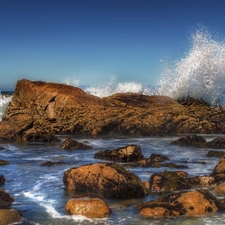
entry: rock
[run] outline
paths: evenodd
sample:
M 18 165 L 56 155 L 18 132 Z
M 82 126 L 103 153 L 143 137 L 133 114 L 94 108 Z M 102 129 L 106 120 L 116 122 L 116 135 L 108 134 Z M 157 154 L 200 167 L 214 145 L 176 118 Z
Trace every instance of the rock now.
M 221 181 L 225 181 L 225 154 L 219 161 L 217 165 L 215 167 L 211 175 L 212 176 L 214 176 L 216 182 Z
M 70 169 L 64 172 L 63 180 L 67 190 L 77 192 L 94 193 L 98 196 L 108 197 L 121 198 L 140 197 L 146 195 L 146 190 L 142 182 L 135 174 L 128 171 L 122 166 L 118 165 L 114 163 L 99 163 L 95 164 L 91 164 L 82 166 L 75 168 Z
M 1 146 L 0 145 L 0 150 L 4 150 L 5 148 Z
M 187 178 L 188 174 L 184 172 L 165 171 L 164 172 L 156 173 L 152 174 L 150 178 L 150 189 L 153 191 L 162 191 L 169 192 L 177 190 L 185 189 L 189 189 L 191 187 L 190 185 L 185 178 L 186 176 Z
M 3 185 L 5 182 L 5 177 L 2 175 L 0 175 L 0 185 Z
M 209 186 L 215 185 L 216 181 L 215 183 L 215 178 L 212 176 L 198 176 L 189 178 L 188 177 L 188 181 L 190 182 L 190 184 L 194 185 Z
M 205 190 L 194 190 L 196 191 L 191 191 L 172 194 L 163 197 L 162 198 L 138 205 L 137 207 L 140 211 L 140 215 L 151 218 L 154 217 L 183 216 L 193 216 L 206 215 L 210 213 L 216 212 L 220 210 L 224 210 L 225 208 L 224 204 L 214 197 L 209 191 Z
M 0 209 L 0 225 L 7 225 L 12 224 L 18 222 L 22 220 L 22 216 L 14 209 Z
M 97 152 L 94 156 L 94 158 L 108 160 L 120 162 L 135 162 L 144 158 L 144 157 L 142 154 L 141 149 L 139 145 L 129 145 L 124 147 L 123 147 L 112 150 L 104 150 Z
M 195 135 L 189 135 L 184 137 L 177 139 L 179 140 L 172 141 L 171 144 L 182 146 L 194 146 L 199 147 L 203 146 L 206 142 L 206 141 L 203 137 Z
M 220 157 L 220 158 L 224 156 L 225 154 L 225 152 L 221 151 L 216 151 L 212 150 L 208 152 L 207 155 L 209 157 Z
M 66 212 L 73 215 L 81 215 L 85 216 L 89 218 L 103 218 L 108 217 L 110 213 L 110 209 L 108 205 L 101 199 L 97 198 L 74 198 L 70 200 L 69 200 L 65 207 Z
M 166 156 L 159 154 L 154 154 L 153 152 L 149 158 L 141 160 L 138 162 L 139 166 L 146 167 L 154 167 L 159 168 L 157 167 L 161 167 L 163 166 L 159 163 L 162 162 L 169 160 L 170 159 Z
M 225 183 L 223 183 L 219 185 L 214 188 L 213 190 L 216 194 L 220 194 L 225 195 Z
M 5 208 L 9 207 L 14 200 L 14 198 L 10 196 L 7 192 L 4 192 L 6 191 L 0 188 L 0 208 L 4 208 L 7 207 Z
M 56 165 L 63 164 L 65 163 L 61 161 L 55 162 L 49 161 L 47 161 L 42 163 L 39 165 L 44 166 L 51 166 Z
M 77 149 L 81 150 L 92 149 L 92 147 L 87 145 L 74 140 L 70 137 L 68 138 L 66 138 L 63 142 L 60 148 L 62 149 L 69 150 L 73 150 Z
M 4 165 L 8 165 L 10 163 L 8 161 L 4 160 L 0 160 L 0 166 Z
M 207 142 L 204 146 L 204 147 L 213 148 L 219 149 L 224 148 L 225 148 L 225 138 L 217 137 L 219 138 L 215 138 L 214 140 Z
M 17 81 L 15 92 L 11 101 L 0 124 L 0 141 L 6 140 L 15 141 L 48 141 L 55 140 L 55 135 L 66 135 L 70 134 L 83 136 L 110 135 L 138 135 L 140 136 L 178 134 L 185 133 L 225 133 L 225 109 L 221 107 L 217 109 L 211 107 L 203 102 L 189 98 L 177 101 L 165 96 L 149 96 L 136 93 L 122 93 L 103 98 L 99 98 L 89 94 L 78 88 L 63 84 L 48 83 L 40 81 L 33 82 L 25 79 Z

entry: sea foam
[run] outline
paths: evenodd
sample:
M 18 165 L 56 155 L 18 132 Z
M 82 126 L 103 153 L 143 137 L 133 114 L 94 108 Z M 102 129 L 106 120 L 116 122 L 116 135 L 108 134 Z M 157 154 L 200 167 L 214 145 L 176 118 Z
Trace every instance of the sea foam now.
M 0 93 L 0 121 L 2 121 L 2 118 L 8 106 L 12 99 L 12 96 L 7 97 L 1 94 L 1 91 Z

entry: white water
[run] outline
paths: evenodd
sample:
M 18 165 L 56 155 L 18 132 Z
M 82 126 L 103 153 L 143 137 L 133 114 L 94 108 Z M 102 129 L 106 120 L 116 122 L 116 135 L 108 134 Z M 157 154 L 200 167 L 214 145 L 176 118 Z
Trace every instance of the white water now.
M 8 97 L 1 95 L 1 91 L 0 93 L 0 121 L 2 121 L 2 118 L 8 106 L 12 99 L 12 96 Z

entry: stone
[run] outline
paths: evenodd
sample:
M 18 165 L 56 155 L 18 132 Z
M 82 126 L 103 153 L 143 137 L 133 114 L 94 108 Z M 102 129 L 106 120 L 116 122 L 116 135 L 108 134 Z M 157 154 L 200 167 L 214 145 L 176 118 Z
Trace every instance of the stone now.
M 182 146 L 193 146 L 200 147 L 206 143 L 206 141 L 202 136 L 192 135 L 187 135 L 189 136 L 182 137 L 177 140 L 171 142 L 171 144 Z
M 184 172 L 164 171 L 165 172 L 154 173 L 150 178 L 150 190 L 153 191 L 158 191 L 169 192 L 177 190 L 188 189 L 192 187 L 190 185 L 185 178 L 189 175 L 188 174 Z
M 166 217 L 177 216 L 175 217 L 184 216 L 195 216 L 206 215 L 210 213 L 217 212 L 220 210 L 225 210 L 225 205 L 221 202 L 207 190 L 195 190 L 193 191 L 183 191 L 185 192 L 171 194 L 149 202 L 141 204 L 137 206 L 142 216 L 151 218 L 156 217 Z
M 224 156 L 225 154 L 225 152 L 221 151 L 216 151 L 212 150 L 208 152 L 207 155 L 209 157 L 219 157 L 220 158 Z
M 217 137 L 219 138 L 215 138 L 214 140 L 207 142 L 204 146 L 209 148 L 213 148 L 220 149 L 225 148 L 225 138 Z
M 212 176 L 214 177 L 216 182 L 223 181 L 225 181 L 225 154 L 219 161 L 215 167 L 211 175 Z
M 2 175 L 0 175 L 0 185 L 3 185 L 5 182 L 5 177 Z
M 0 160 L 0 166 L 4 165 L 8 165 L 10 163 L 8 161 L 4 160 Z
M 12 224 L 18 222 L 22 220 L 22 216 L 14 209 L 0 209 L 0 225 L 7 225 Z
M 98 152 L 94 155 L 94 158 L 108 160 L 120 162 L 135 162 L 144 158 L 144 157 L 142 154 L 141 149 L 139 145 L 129 145 L 127 146 L 111 150 L 102 150 Z
M 5 208 L 9 207 L 14 200 L 14 198 L 9 195 L 6 191 L 0 188 L 0 208 Z
M 195 176 L 197 177 L 192 177 L 188 178 L 188 181 L 191 183 L 189 184 L 195 185 L 208 186 L 212 186 L 216 184 L 215 178 L 212 176 Z
M 225 183 L 223 183 L 219 185 L 214 188 L 213 190 L 216 194 L 225 195 Z
M 74 140 L 70 137 L 65 139 L 60 147 L 61 149 L 70 150 L 79 150 L 77 149 L 81 150 L 92 149 L 92 147 L 88 145 L 82 143 Z
M 111 198 L 122 198 L 141 197 L 146 195 L 146 190 L 144 185 L 140 179 L 135 174 L 128 171 L 122 166 L 115 163 L 98 163 L 92 164 L 85 165 L 75 168 L 70 169 L 64 172 L 63 180 L 66 187 L 68 191 L 73 191 L 76 193 L 83 192 L 89 194 L 95 193 L 97 196 Z
M 110 208 L 102 199 L 96 198 L 91 198 L 87 197 L 85 198 L 76 198 L 70 199 L 67 203 L 65 207 L 66 212 L 72 215 L 81 215 L 85 216 L 89 218 L 104 218 L 109 216 L 110 212 Z
M 63 164 L 65 163 L 61 161 L 56 162 L 48 161 L 47 161 L 42 163 L 39 165 L 44 166 L 50 166 Z

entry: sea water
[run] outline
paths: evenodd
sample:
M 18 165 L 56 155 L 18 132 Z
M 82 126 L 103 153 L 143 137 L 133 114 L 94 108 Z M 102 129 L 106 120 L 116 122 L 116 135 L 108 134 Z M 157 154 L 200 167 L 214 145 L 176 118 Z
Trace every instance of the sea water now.
M 164 137 L 128 138 L 124 137 L 112 138 L 78 139 L 76 140 L 88 142 L 94 149 L 88 150 L 66 151 L 60 149 L 60 142 L 51 143 L 27 144 L 6 143 L 0 145 L 5 148 L 0 151 L 0 159 L 8 160 L 10 164 L 5 166 L 1 166 L 0 175 L 2 174 L 6 177 L 6 182 L 2 187 L 14 197 L 15 201 L 12 206 L 23 214 L 24 219 L 20 224 L 34 225 L 83 224 L 116 225 L 150 225 L 170 225 L 174 224 L 189 225 L 197 224 L 199 225 L 224 224 L 225 218 L 225 214 L 221 213 L 216 213 L 205 216 L 158 219 L 160 218 L 147 219 L 140 216 L 134 206 L 139 203 L 155 199 L 159 195 L 150 195 L 143 198 L 123 200 L 119 200 L 105 199 L 112 210 L 112 214 L 107 219 L 91 219 L 81 216 L 72 216 L 67 214 L 64 209 L 65 203 L 74 195 L 67 192 L 63 183 L 63 174 L 67 169 L 91 163 L 96 163 L 101 160 L 94 159 L 94 154 L 100 150 L 117 148 L 130 144 L 139 144 L 145 157 L 149 157 L 153 153 L 158 153 L 168 156 L 171 162 L 178 164 L 182 164 L 188 167 L 185 171 L 191 176 L 203 175 L 207 175 L 211 174 L 219 159 L 206 157 L 207 153 L 210 149 L 172 146 L 170 142 L 178 138 L 178 136 L 172 137 Z M 193 36 L 190 51 L 180 60 L 165 63 L 161 78 L 154 88 L 139 83 L 131 82 L 117 82 L 115 76 L 107 83 L 100 86 L 88 86 L 82 87 L 86 92 L 100 97 L 104 97 L 119 92 L 128 92 L 141 93 L 150 95 L 155 94 L 166 95 L 176 99 L 189 96 L 202 99 L 213 106 L 221 105 L 225 106 L 225 101 L 223 100 L 225 87 L 225 49 L 223 41 L 215 40 L 206 30 L 197 30 Z M 147 181 L 153 173 L 171 169 L 165 168 L 144 168 L 129 164 L 123 164 L 126 168 L 139 176 L 142 181 Z M 0 120 L 12 98 L 13 97 L 0 95 Z M 39 165 L 47 160 L 54 161 L 61 161 L 64 163 L 48 167 Z M 67 79 L 65 83 L 80 87 L 79 81 L 74 79 L 73 81 Z M 208 141 L 218 136 L 203 135 Z M 62 141 L 65 137 L 59 137 Z

